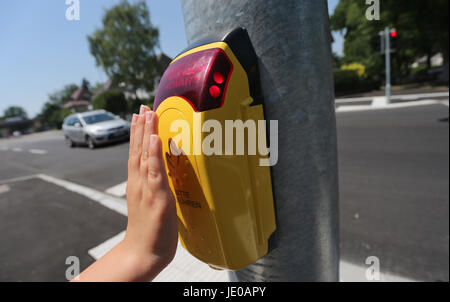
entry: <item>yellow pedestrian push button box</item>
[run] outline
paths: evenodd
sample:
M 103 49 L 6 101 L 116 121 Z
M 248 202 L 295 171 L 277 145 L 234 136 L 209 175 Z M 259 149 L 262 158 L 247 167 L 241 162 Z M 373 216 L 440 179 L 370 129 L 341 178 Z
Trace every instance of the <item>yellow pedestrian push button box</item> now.
M 179 235 L 182 244 L 193 256 L 215 268 L 237 270 L 249 265 L 266 254 L 269 248 L 268 240 L 276 228 L 270 170 L 269 166 L 260 165 L 260 158 L 267 158 L 267 154 L 261 155 L 250 152 L 256 134 L 249 131 L 239 136 L 236 129 L 236 139 L 229 139 L 230 133 L 226 134 L 227 124 L 231 121 L 249 121 L 255 125 L 264 120 L 263 105 L 259 98 L 259 80 L 257 58 L 245 28 L 238 28 L 226 35 L 219 41 L 203 42 L 192 46 L 175 58 L 164 73 L 157 90 L 154 105 L 154 109 L 159 118 L 159 134 L 162 140 L 166 168 L 171 188 L 176 198 Z M 266 128 L 263 134 L 258 136 L 258 143 L 262 136 L 266 147 Z M 214 141 L 210 137 L 212 129 L 216 131 Z M 212 151 L 205 150 L 205 145 L 209 146 Z M 230 135 L 234 138 L 234 132 Z

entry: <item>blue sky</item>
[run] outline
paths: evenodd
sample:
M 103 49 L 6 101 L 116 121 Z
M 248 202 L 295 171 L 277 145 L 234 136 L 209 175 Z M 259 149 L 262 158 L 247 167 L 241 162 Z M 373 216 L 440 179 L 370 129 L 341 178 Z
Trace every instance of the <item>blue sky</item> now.
M 101 26 L 101 19 L 105 9 L 119 2 L 119 0 L 80 0 L 80 21 L 67 21 L 65 17 L 67 6 L 64 0 L 0 0 L 0 116 L 7 107 L 13 105 L 22 106 L 27 112 L 29 117 L 33 117 L 41 110 L 42 106 L 47 100 L 47 94 L 55 91 L 70 83 L 80 84 L 83 77 L 89 80 L 92 84 L 106 81 L 107 77 L 101 69 L 95 65 L 95 61 L 89 50 L 86 36 Z M 187 46 L 180 0 L 147 0 L 152 23 L 160 29 L 160 43 L 162 51 L 173 57 L 181 50 Z M 333 46 L 333 52 L 342 53 L 342 38 L 334 35 L 336 41 Z M 329 11 L 332 12 L 338 0 L 329 0 Z

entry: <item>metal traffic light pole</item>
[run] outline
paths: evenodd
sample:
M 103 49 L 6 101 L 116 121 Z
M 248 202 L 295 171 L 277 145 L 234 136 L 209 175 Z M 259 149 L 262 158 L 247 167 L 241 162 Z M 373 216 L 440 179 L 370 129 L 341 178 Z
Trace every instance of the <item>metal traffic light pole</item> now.
M 337 281 L 339 274 L 339 243 L 337 150 L 329 18 L 326 1 L 308 0 L 285 1 L 273 0 L 250 0 L 228 1 L 202 0 L 183 0 L 182 4 L 188 43 L 211 36 L 219 37 L 239 26 L 246 27 L 258 56 L 266 120 L 278 120 L 278 163 L 271 169 L 277 221 L 277 229 L 271 239 L 272 250 L 254 264 L 232 273 L 234 278 L 240 281 Z
M 384 34 L 385 44 L 384 42 L 385 48 L 385 70 L 386 76 L 385 81 L 386 79 L 385 93 L 386 99 L 386 103 L 390 104 L 391 92 L 391 88 L 390 67 L 390 55 L 391 51 L 390 46 L 390 29 L 389 27 L 385 27 Z

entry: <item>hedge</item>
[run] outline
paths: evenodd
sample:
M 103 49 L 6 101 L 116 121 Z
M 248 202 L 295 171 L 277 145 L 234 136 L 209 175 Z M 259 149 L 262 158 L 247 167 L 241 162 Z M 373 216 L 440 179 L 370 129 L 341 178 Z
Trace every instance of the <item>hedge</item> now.
M 347 94 L 356 93 L 374 90 L 379 88 L 381 84 L 379 81 L 364 77 L 359 77 L 357 70 L 351 69 L 340 70 L 342 69 L 337 69 L 333 71 L 334 78 L 335 90 L 336 95 L 340 95 Z

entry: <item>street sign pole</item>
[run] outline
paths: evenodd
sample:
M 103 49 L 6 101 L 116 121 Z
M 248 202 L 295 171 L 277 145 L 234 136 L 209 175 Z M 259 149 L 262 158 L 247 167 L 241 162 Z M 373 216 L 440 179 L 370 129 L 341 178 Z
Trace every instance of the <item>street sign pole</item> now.
M 182 6 L 188 44 L 210 37 L 221 37 L 237 27 L 246 27 L 258 57 L 265 116 L 265 120 L 278 120 L 278 163 L 271 168 L 277 223 L 277 228 L 270 241 L 271 251 L 254 264 L 233 273 L 238 281 L 339 281 L 339 250 L 337 145 L 329 18 L 327 8 L 327 1 L 305 0 L 289 1 L 261 0 L 218 1 L 214 0 L 182 0 Z

